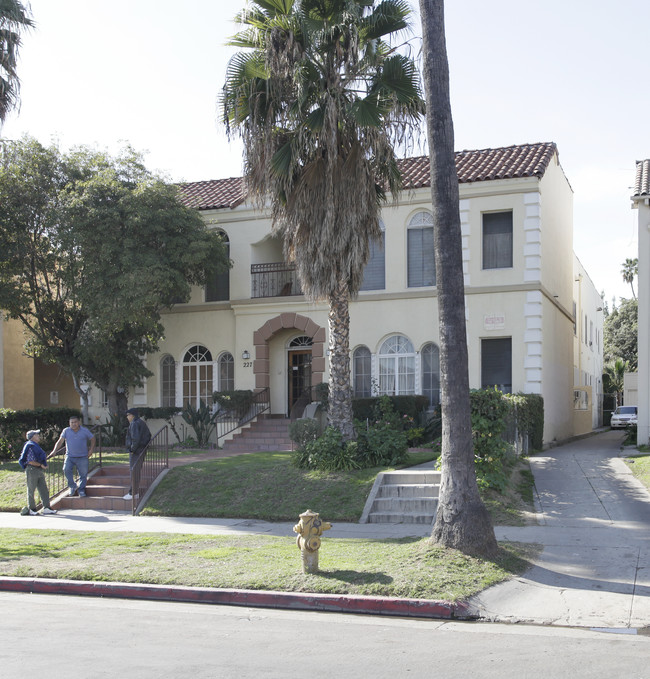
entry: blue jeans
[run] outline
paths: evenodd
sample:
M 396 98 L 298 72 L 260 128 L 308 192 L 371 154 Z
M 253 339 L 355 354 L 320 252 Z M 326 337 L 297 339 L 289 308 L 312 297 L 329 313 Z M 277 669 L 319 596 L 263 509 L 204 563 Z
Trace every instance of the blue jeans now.
M 78 490 L 81 492 L 85 492 L 89 464 L 89 460 L 87 456 L 71 457 L 66 454 L 63 469 L 68 485 L 71 490 L 77 490 L 77 485 L 74 479 L 74 467 L 76 467 L 79 477 L 79 483 Z

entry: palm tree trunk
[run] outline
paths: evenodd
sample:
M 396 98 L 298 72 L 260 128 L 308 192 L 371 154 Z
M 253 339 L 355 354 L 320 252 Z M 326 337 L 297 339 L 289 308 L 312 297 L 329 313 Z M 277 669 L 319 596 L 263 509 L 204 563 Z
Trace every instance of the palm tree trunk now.
M 339 429 L 345 441 L 355 438 L 352 414 L 350 379 L 349 332 L 350 325 L 349 308 L 349 296 L 347 286 L 344 282 L 339 287 L 337 291 L 329 297 L 329 311 L 328 315 L 329 331 L 330 370 L 329 389 L 328 424 Z
M 431 539 L 437 544 L 458 549 L 467 554 L 491 557 L 497 553 L 498 547 L 489 515 L 480 498 L 476 481 L 470 411 L 467 346 L 458 181 L 455 164 L 453 125 L 449 93 L 449 77 L 444 28 L 444 0 L 420 0 L 423 29 L 424 77 L 427 105 L 427 122 L 430 153 L 432 202 L 434 218 L 434 242 L 438 296 L 440 335 L 442 430 L 442 476 L 438 509 Z

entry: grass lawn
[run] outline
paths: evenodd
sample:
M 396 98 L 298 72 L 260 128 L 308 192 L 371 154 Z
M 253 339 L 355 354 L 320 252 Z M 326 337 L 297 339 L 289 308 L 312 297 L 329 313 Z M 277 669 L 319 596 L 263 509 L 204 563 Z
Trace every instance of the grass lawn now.
M 640 455 L 636 456 L 630 456 L 623 459 L 631 470 L 634 476 L 640 480 L 649 490 L 650 488 L 650 455 Z
M 160 584 L 325 593 L 340 593 L 449 600 L 461 600 L 527 569 L 536 545 L 502 545 L 496 561 L 484 561 L 429 544 L 429 539 L 368 540 L 324 538 L 320 554 L 320 573 L 304 575 L 295 539 L 253 535 L 218 536 L 120 533 L 28 529 L 0 529 L 0 575 L 10 576 Z M 299 470 L 290 464 L 290 453 L 251 454 L 196 463 L 171 469 L 155 491 L 143 513 L 150 515 L 253 518 L 296 522 L 299 514 L 308 508 L 319 512 L 326 521 L 357 521 L 380 468 L 336 473 Z M 526 501 L 521 499 L 532 493 L 532 476 L 525 460 L 516 467 L 508 494 L 484 494 L 489 510 L 503 522 L 518 523 Z M 15 461 L 0 465 L 0 508 L 17 511 L 24 503 L 25 489 L 24 474 Z M 431 451 L 412 452 L 408 467 L 433 459 Z M 104 454 L 106 465 L 126 462 L 125 453 Z M 194 454 L 198 451 L 182 451 L 175 455 Z
M 302 574 L 300 553 L 293 538 L 251 535 L 243 536 L 218 536 L 118 533 L 21 529 L 0 529 L 0 575 L 7 576 L 162 584 L 304 592 L 337 593 L 448 600 L 461 600 L 525 570 L 529 565 L 526 559 L 536 549 L 528 545 L 502 545 L 498 559 L 493 562 L 468 557 L 456 551 L 432 546 L 427 539 L 374 540 L 324 539 L 320 552 L 320 573 L 311 575 Z

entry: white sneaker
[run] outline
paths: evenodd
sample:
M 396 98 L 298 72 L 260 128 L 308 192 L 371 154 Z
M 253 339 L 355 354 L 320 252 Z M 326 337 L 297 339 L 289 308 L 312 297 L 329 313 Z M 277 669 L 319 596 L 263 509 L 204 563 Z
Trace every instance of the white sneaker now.
M 128 500 L 132 499 L 132 494 L 128 493 L 123 496 L 123 499 Z
M 31 509 L 29 511 L 29 515 L 35 516 L 38 515 L 38 512 Z
M 44 508 L 41 513 L 44 515 L 51 514 L 56 514 L 57 512 L 58 511 L 50 508 Z

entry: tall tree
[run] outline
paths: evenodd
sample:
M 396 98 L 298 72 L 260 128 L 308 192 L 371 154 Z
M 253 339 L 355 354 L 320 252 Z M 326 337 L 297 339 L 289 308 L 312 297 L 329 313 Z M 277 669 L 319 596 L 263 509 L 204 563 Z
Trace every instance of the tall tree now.
M 619 358 L 629 365 L 630 370 L 636 370 L 638 365 L 638 301 L 634 299 L 622 299 L 618 307 L 614 307 L 612 311 L 604 320 L 603 337 L 604 358 L 605 362 L 612 362 Z
M 427 106 L 427 125 L 430 153 L 431 185 L 434 226 L 434 244 L 438 297 L 440 336 L 440 361 L 442 428 L 442 475 L 438 509 L 432 535 L 433 541 L 444 546 L 456 548 L 468 554 L 490 557 L 496 554 L 498 547 L 489 515 L 480 497 L 477 486 L 472 438 L 463 274 L 458 181 L 455 163 L 454 134 L 449 91 L 449 73 L 444 25 L 444 0 L 419 0 L 423 32 L 424 78 Z
M 616 401 L 617 405 L 621 405 L 624 388 L 624 379 L 625 373 L 629 371 L 629 364 L 621 358 L 617 358 L 608 362 L 604 365 L 603 382 L 604 393 L 612 394 L 616 394 Z
M 143 356 L 156 350 L 163 333 L 159 313 L 176 301 L 189 299 L 191 284 L 204 285 L 211 275 L 230 266 L 220 236 L 207 230 L 199 213 L 182 205 L 176 188 L 147 170 L 140 156 L 128 147 L 117 158 L 82 147 L 65 154 L 55 146 L 46 148 L 34 140 L 26 139 L 0 150 L 0 306 L 10 317 L 20 319 L 29 331 L 28 353 L 50 363 L 55 363 L 72 376 L 78 389 L 81 381 L 91 380 L 108 393 L 110 412 L 121 414 L 126 408 L 125 388 L 139 384 L 151 373 L 143 364 Z
M 329 303 L 330 369 L 328 422 L 339 429 L 346 440 L 354 437 L 351 403 L 349 346 L 349 301 L 360 289 L 372 239 L 380 239 L 379 212 L 389 192 L 396 197 L 401 179 L 394 148 L 396 144 L 408 143 L 424 111 L 417 69 L 413 60 L 390 47 L 389 42 L 409 27 L 410 8 L 405 0 L 252 0 L 250 8 L 237 16 L 237 22 L 244 27 L 229 44 L 248 50 L 235 55 L 230 62 L 222 99 L 223 119 L 230 133 L 238 133 L 244 141 L 244 166 L 249 189 L 260 201 L 270 200 L 275 234 L 280 235 L 287 260 L 295 262 L 298 277 L 305 294 L 312 300 L 324 299 Z
M 630 285 L 632 293 L 634 299 L 636 299 L 636 296 L 634 288 L 634 280 L 637 275 L 638 277 L 638 258 L 626 258 L 621 271 L 622 276 L 624 281 Z
M 35 25 L 29 14 L 29 6 L 17 0 L 0 0 L 0 129 L 9 112 L 18 106 L 20 85 L 17 70 L 18 55 L 21 44 L 21 32 Z

